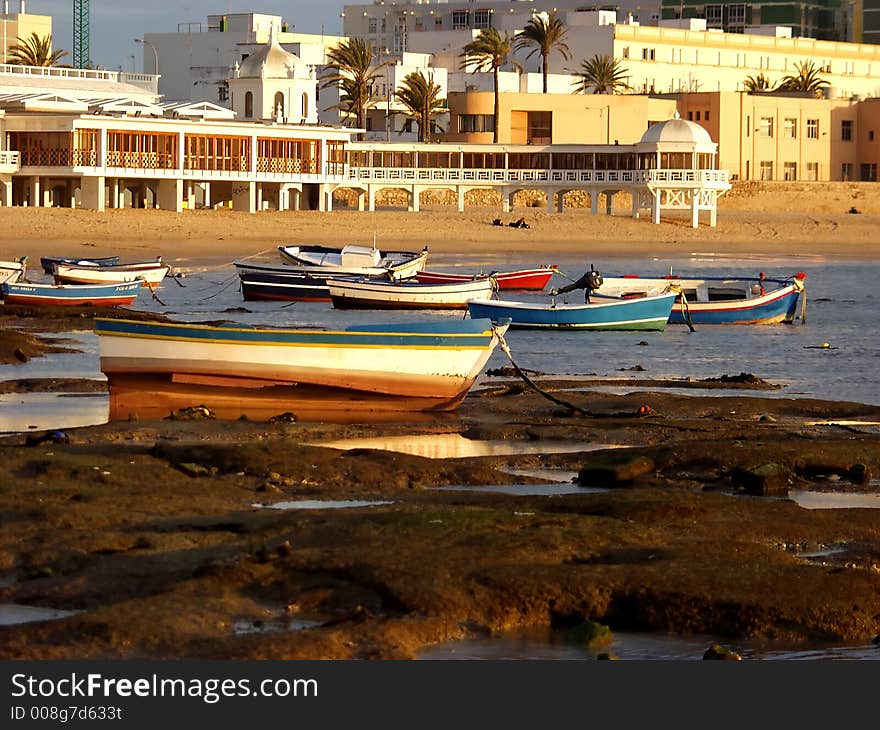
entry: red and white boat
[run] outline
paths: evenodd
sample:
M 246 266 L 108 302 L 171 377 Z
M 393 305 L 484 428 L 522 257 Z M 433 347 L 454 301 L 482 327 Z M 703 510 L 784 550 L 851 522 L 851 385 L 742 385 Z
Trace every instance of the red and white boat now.
M 141 281 L 143 286 L 153 288 L 159 285 L 169 272 L 170 267 L 162 262 L 162 258 L 157 256 L 157 260 L 116 265 L 72 264 L 60 263 L 55 266 L 54 276 L 56 284 L 99 284 L 122 283 L 137 281 Z
M 511 290 L 540 291 L 545 288 L 556 270 L 555 266 L 542 266 L 538 268 L 507 272 L 496 272 L 473 274 L 465 274 L 430 271 L 421 271 L 416 274 L 416 278 L 419 283 L 437 284 L 474 281 L 492 277 L 496 281 L 498 290 Z

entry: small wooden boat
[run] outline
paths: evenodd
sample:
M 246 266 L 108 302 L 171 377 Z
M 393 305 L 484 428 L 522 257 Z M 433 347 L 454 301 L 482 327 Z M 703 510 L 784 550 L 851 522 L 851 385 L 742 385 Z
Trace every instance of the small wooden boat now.
M 27 257 L 23 257 L 15 261 L 10 261 L 0 260 L 0 283 L 11 282 L 17 281 L 23 277 L 26 270 L 27 262 Z
M 538 268 L 506 272 L 500 272 L 469 274 L 429 271 L 424 270 L 417 273 L 415 278 L 421 283 L 436 284 L 471 281 L 491 277 L 496 279 L 498 290 L 543 291 L 556 271 L 556 267 L 548 266 L 543 266 Z
M 382 251 L 374 247 L 351 245 L 337 248 L 314 245 L 305 246 L 279 246 L 278 250 L 284 263 L 313 274 L 333 276 L 387 276 L 397 279 L 411 278 L 425 266 L 428 252 L 427 246 L 418 252 L 400 251 Z
M 471 318 L 490 318 L 494 323 L 510 319 L 510 326 L 514 328 L 591 330 L 664 331 L 677 295 L 671 292 L 665 294 L 634 299 L 614 299 L 575 305 L 551 303 L 536 303 L 483 299 L 470 300 L 467 305 Z
M 141 281 L 144 286 L 154 287 L 161 283 L 170 270 L 169 266 L 163 263 L 161 257 L 152 261 L 103 266 L 70 264 L 60 263 L 55 266 L 54 274 L 55 282 L 59 284 L 67 283 L 74 284 L 93 284 L 122 283 L 136 281 Z
M 61 263 L 66 264 L 81 265 L 100 266 L 117 265 L 119 262 L 119 257 L 115 256 L 105 257 L 84 259 L 61 257 L 41 257 L 40 261 L 43 271 L 49 275 L 53 275 L 56 265 Z
M 111 418 L 127 418 L 133 413 L 167 415 L 169 404 L 203 405 L 224 417 L 238 417 L 256 403 L 276 414 L 286 410 L 309 409 L 317 411 L 451 411 L 462 401 L 508 327 L 494 325 L 487 319 L 429 321 L 410 323 L 356 325 L 340 331 L 305 329 L 278 329 L 97 318 L 96 323 L 100 354 L 100 366 L 110 384 Z
M 268 300 L 295 301 L 330 301 L 330 296 L 326 278 L 304 273 L 304 274 L 281 272 L 261 271 L 242 269 L 239 273 L 242 294 L 245 301 Z
M 344 278 L 328 278 L 327 283 L 333 307 L 339 309 L 467 309 L 468 299 L 490 297 L 496 286 L 491 278 L 463 282 L 440 284 L 425 284 L 412 281 L 382 281 L 366 279 Z
M 15 283 L 6 282 L 0 285 L 4 302 L 8 304 L 38 304 L 78 306 L 122 306 L 130 304 L 135 300 L 142 286 L 140 281 L 115 284 L 84 284 L 80 285 Z
M 604 277 L 597 293 L 601 296 L 632 298 L 644 297 L 666 291 L 673 291 L 684 294 L 684 302 L 679 295 L 673 307 L 670 319 L 671 324 L 686 324 L 689 318 L 692 325 L 711 324 L 759 324 L 792 323 L 796 316 L 799 301 L 805 303 L 805 273 L 801 272 L 787 279 L 768 279 L 762 273 L 755 277 L 640 277 L 636 276 Z

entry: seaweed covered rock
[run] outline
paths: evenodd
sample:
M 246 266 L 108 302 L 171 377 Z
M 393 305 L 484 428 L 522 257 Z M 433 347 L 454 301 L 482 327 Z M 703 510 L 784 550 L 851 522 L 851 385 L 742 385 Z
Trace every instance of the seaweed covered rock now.
M 655 466 L 654 461 L 645 456 L 626 454 L 597 455 L 579 469 L 578 482 L 583 486 L 603 486 L 608 487 L 629 485 L 639 478 L 654 472 Z

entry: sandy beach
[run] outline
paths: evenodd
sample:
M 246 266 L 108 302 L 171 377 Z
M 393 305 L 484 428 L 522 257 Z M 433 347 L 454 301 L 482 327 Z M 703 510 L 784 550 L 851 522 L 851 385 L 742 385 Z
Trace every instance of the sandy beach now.
M 676 256 L 709 251 L 721 256 L 758 255 L 840 259 L 876 259 L 880 253 L 880 188 L 871 183 L 742 184 L 720 199 L 717 227 L 691 228 L 684 215 L 653 225 L 647 220 L 629 218 L 625 204 L 615 208 L 614 216 L 591 215 L 589 210 L 572 208 L 560 214 L 547 213 L 546 207 L 519 207 L 504 215 L 497 206 L 469 207 L 462 213 L 438 204 L 414 213 L 388 208 L 372 213 L 343 209 L 324 214 L 312 211 L 246 214 L 229 210 L 195 210 L 177 214 L 159 210 L 108 210 L 102 213 L 84 210 L 0 208 L 0 258 L 9 259 L 27 255 L 35 265 L 41 255 L 88 256 L 119 254 L 125 261 L 160 256 L 185 268 L 197 261 L 222 262 L 273 251 L 277 245 L 303 243 L 333 245 L 377 243 L 380 248 L 419 249 L 426 244 L 433 253 L 535 253 L 537 263 L 545 263 L 540 254 L 581 252 L 594 262 L 603 256 Z M 524 216 L 531 227 L 525 230 L 490 225 L 494 217 L 510 221 Z

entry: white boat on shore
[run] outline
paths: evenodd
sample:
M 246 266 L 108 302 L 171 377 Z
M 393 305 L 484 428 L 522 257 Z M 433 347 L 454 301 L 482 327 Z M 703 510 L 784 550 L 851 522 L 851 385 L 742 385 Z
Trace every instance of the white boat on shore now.
M 143 285 L 153 288 L 160 284 L 171 268 L 163 263 L 161 256 L 152 261 L 113 265 L 75 264 L 58 263 L 55 267 L 54 277 L 57 284 L 103 284 L 132 282 L 141 280 Z
M 294 267 L 300 272 L 329 276 L 382 276 L 395 279 L 405 279 L 413 277 L 425 267 L 428 254 L 427 245 L 419 252 L 401 251 L 382 251 L 374 247 L 354 245 L 349 245 L 339 248 L 314 245 L 303 246 L 279 246 L 278 250 L 284 263 Z
M 467 303 L 469 299 L 490 297 L 498 285 L 490 278 L 469 281 L 437 284 L 429 284 L 412 281 L 384 281 L 350 278 L 331 278 L 326 281 L 330 298 L 335 309 L 467 309 Z
M 26 269 L 27 261 L 27 257 L 23 257 L 18 260 L 12 261 L 0 260 L 0 284 L 17 282 L 23 277 Z

